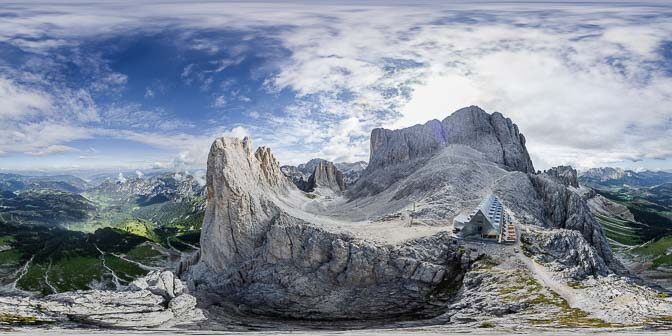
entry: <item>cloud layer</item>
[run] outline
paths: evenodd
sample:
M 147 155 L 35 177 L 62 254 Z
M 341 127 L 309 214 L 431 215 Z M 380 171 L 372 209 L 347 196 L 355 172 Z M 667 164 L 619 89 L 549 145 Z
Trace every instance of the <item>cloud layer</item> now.
M 513 119 L 525 134 L 536 165 L 542 168 L 558 164 L 573 164 L 582 168 L 633 161 L 669 168 L 672 151 L 672 8 L 662 3 L 584 4 L 501 3 L 400 5 L 346 5 L 258 3 L 153 3 L 0 5 L 0 41 L 35 59 L 16 69 L 10 53 L 0 54 L 0 153 L 5 163 L 15 155 L 31 155 L 48 162 L 50 155 L 81 151 L 81 142 L 104 138 L 122 139 L 156 148 L 158 159 L 184 166 L 202 164 L 212 138 L 221 134 L 252 135 L 257 143 L 271 146 L 283 162 L 298 163 L 317 156 L 339 161 L 368 159 L 368 134 L 373 127 L 403 127 L 446 116 L 462 106 L 476 104 L 491 112 L 498 111 Z M 149 108 L 129 98 L 126 90 L 135 77 L 115 69 L 110 58 L 81 48 L 87 40 L 134 34 L 151 34 L 169 29 L 183 48 L 206 55 L 226 55 L 216 61 L 195 59 L 174 74 L 174 78 L 198 89 L 213 112 L 205 123 L 171 111 L 177 109 L 169 104 Z M 245 75 L 260 83 L 259 92 L 241 90 L 238 69 L 254 59 L 258 60 Z M 172 83 L 154 82 L 136 94 L 138 99 L 154 100 Z M 70 65 L 82 70 L 76 85 L 68 75 Z M 75 60 L 62 58 L 66 49 Z

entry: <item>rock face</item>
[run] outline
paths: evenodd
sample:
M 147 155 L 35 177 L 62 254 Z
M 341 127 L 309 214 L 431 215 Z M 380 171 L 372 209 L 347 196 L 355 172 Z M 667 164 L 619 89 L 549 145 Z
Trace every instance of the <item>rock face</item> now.
M 581 194 L 593 214 L 608 217 L 615 218 L 628 221 L 635 222 L 636 220 L 633 214 L 626 206 L 610 200 L 599 194 L 592 189 L 587 187 L 582 187 Z
M 257 246 L 262 244 L 271 219 L 280 213 L 280 209 L 272 202 L 272 197 L 282 194 L 286 194 L 289 189 L 294 187 L 291 183 L 281 172 L 277 162 L 268 148 L 260 147 L 253 155 L 250 139 L 219 138 L 212 144 L 208 160 L 207 179 L 208 198 L 201 237 L 202 251 L 200 260 L 213 269 L 223 269 L 228 266 L 253 257 Z
M 624 170 L 620 168 L 603 167 L 590 169 L 582 173 L 579 177 L 580 182 L 584 185 L 596 188 L 607 188 L 624 186 L 645 188 L 654 187 L 663 184 L 672 182 L 672 173 L 663 171 L 640 171 Z
M 161 272 L 156 271 L 148 273 L 147 277 L 138 279 L 124 291 L 107 291 L 95 290 L 59 293 L 42 298 L 12 297 L 0 297 L 0 309 L 3 313 L 33 319 L 37 322 L 52 322 L 73 323 L 104 327 L 170 327 L 178 325 L 195 323 L 204 319 L 204 315 L 196 306 L 196 299 L 185 291 L 181 281 L 168 271 Z
M 548 170 L 544 171 L 544 175 L 545 174 L 553 179 L 558 182 L 566 186 L 570 186 L 575 188 L 579 188 L 579 185 L 577 175 L 577 171 L 570 166 L 559 166 L 557 167 L 553 167 Z
M 287 165 L 281 166 L 281 171 L 301 190 L 308 192 L 312 192 L 317 185 L 328 187 L 335 191 L 341 192 L 345 190 L 347 185 L 354 183 L 359 177 L 367 165 L 366 162 L 361 161 L 353 163 L 335 163 L 322 159 L 312 159 L 306 163 L 295 166 Z M 311 181 L 311 177 L 316 173 L 318 179 Z
M 345 162 L 335 163 L 337 169 L 343 173 L 344 181 L 347 185 L 351 185 L 355 183 L 359 178 L 368 165 L 368 163 L 364 161 L 360 161 L 356 162 L 350 163 Z
M 543 213 L 552 228 L 574 230 L 580 232 L 587 242 L 591 244 L 609 267 L 616 272 L 623 271 L 623 267 L 614 257 L 601 226 L 593 217 L 588 206 L 585 201 L 578 192 L 569 189 L 565 186 L 557 182 L 548 176 L 543 174 L 539 175 L 531 175 L 530 179 L 539 197 L 543 202 Z
M 494 193 L 512 213 L 521 230 L 531 229 L 524 242 L 527 251 L 571 279 L 620 272 L 622 267 L 612 254 L 601 227 L 592 216 L 576 185 L 575 172 L 570 168 L 557 168 L 536 176 L 525 147 L 525 141 L 511 121 L 497 113 L 489 114 L 473 106 L 457 111 L 447 119 L 396 131 L 374 130 L 371 139 L 371 164 L 347 193 L 348 200 L 303 194 L 282 172 L 269 149 L 263 147 L 253 154 L 250 139 L 217 139 L 211 147 L 207 176 L 208 203 L 201 238 L 200 260 L 183 273 L 201 299 L 239 312 L 305 319 L 374 319 L 404 316 L 437 316 L 447 307 L 438 298 L 450 297 L 460 285 L 471 260 L 463 254 L 467 243 L 452 239 L 444 230 L 458 213 L 473 209 L 486 194 Z M 344 184 L 333 164 L 316 161 L 312 182 L 341 190 Z M 389 235 L 376 235 L 380 231 L 391 231 Z
M 526 149 L 524 136 L 520 133 L 517 126 L 497 112 L 489 114 L 474 105 L 457 111 L 442 121 L 432 120 L 423 125 L 418 125 L 400 130 L 374 129 L 371 134 L 370 159 L 366 172 L 402 162 L 423 158 L 448 145 L 459 144 L 471 147 L 485 154 L 488 159 L 509 169 L 525 172 L 534 172 L 534 168 Z
M 315 167 L 308 181 L 308 183 L 313 189 L 317 187 L 323 187 L 328 188 L 336 192 L 341 192 L 345 191 L 346 187 L 344 180 L 343 175 L 331 161 L 320 161 Z
M 619 272 L 623 270 L 622 266 L 614 257 L 600 225 L 592 215 L 585 201 L 580 195 L 575 171 L 570 167 L 558 167 L 538 175 L 534 173 L 521 135 L 517 143 L 512 140 L 504 141 L 503 126 L 511 122 L 497 113 L 490 115 L 475 107 L 458 110 L 442 122 L 434 121 L 395 131 L 375 130 L 372 136 L 371 164 L 355 185 L 348 191 L 351 198 L 357 200 L 357 204 L 375 204 L 366 209 L 367 213 L 376 213 L 381 207 L 403 211 L 411 203 L 417 204 L 419 209 L 412 215 L 416 220 L 432 225 L 440 224 L 464 211 L 469 211 L 479 204 L 471 200 L 479 200 L 488 192 L 494 192 L 522 223 L 553 229 L 577 230 L 611 270 Z M 519 133 L 516 127 L 512 126 L 509 131 L 515 139 Z M 512 163 L 520 169 L 513 169 L 503 163 Z
M 291 201 L 299 192 L 280 171 L 276 161 L 265 148 L 252 155 L 250 139 L 243 140 L 223 138 L 216 140 L 211 149 L 208 162 L 207 185 L 209 198 L 201 238 L 201 261 L 190 270 L 190 276 L 196 286 L 196 290 L 205 298 L 222 297 L 221 304 L 233 304 L 239 311 L 267 315 L 314 319 L 362 319 L 414 314 L 427 314 L 435 307 L 429 303 L 428 296 L 441 288 L 460 281 L 467 262 L 463 260 L 455 241 L 446 234 L 437 235 L 396 245 L 384 245 L 356 238 L 344 233 L 332 233 L 291 215 Z
M 610 270 L 603 259 L 578 231 L 567 230 L 537 231 L 527 232 L 521 235 L 521 241 L 526 252 L 532 255 L 537 262 L 549 266 L 552 270 L 564 275 L 566 278 L 581 279 L 590 276 L 600 275 L 603 276 L 610 274 Z
M 285 176 L 286 176 L 301 190 L 308 192 L 310 191 L 310 187 L 308 183 L 308 179 L 310 175 L 310 173 L 307 174 L 297 168 L 299 167 L 288 165 L 281 166 L 281 170 Z

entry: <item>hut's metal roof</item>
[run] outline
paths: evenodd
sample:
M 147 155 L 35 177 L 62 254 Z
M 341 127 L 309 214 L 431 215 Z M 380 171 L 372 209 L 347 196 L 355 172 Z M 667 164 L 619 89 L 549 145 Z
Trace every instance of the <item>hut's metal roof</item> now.
M 472 216 L 480 210 L 493 227 L 498 230 L 505 219 L 504 209 L 502 204 L 497 197 L 492 194 L 488 194 L 482 201 L 477 208 L 473 211 Z

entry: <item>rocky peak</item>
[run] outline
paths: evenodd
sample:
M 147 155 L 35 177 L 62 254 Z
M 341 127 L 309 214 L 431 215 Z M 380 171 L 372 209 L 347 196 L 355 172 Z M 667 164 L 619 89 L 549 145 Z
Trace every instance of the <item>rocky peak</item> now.
M 142 177 L 126 178 L 122 181 L 118 180 L 107 179 L 102 183 L 91 191 L 113 195 L 117 198 L 130 202 L 135 202 L 141 205 L 147 205 L 169 201 L 175 202 L 179 202 L 204 195 L 205 189 L 200 179 L 192 175 L 179 173 L 166 173 L 164 174 L 148 177 Z
M 577 171 L 570 166 L 556 166 L 544 171 L 544 175 L 545 174 L 553 179 L 557 182 L 569 187 L 579 188 L 579 185 L 577 175 Z
M 315 167 L 313 172 L 308 181 L 312 188 L 319 187 L 325 187 L 337 192 L 341 192 L 345 191 L 346 187 L 342 173 L 338 170 L 333 162 L 322 160 Z
M 301 171 L 309 175 L 314 171 L 318 164 L 319 164 L 328 160 L 326 160 L 321 158 L 314 158 L 303 164 L 299 164 L 297 168 Z
M 345 162 L 335 163 L 337 169 L 343 173 L 343 178 L 347 186 L 355 183 L 359 178 L 368 165 L 368 163 L 364 161 L 356 161 L 358 162 L 349 163 Z
M 312 191 L 316 186 L 314 182 L 311 178 L 319 167 L 320 172 L 317 173 L 332 180 L 336 183 L 322 183 L 323 186 L 327 186 L 336 191 L 341 191 L 345 190 L 345 186 L 352 184 L 358 179 L 367 166 L 366 161 L 361 161 L 350 163 L 345 162 L 337 163 L 318 158 L 314 158 L 303 164 L 299 164 L 298 166 L 286 165 L 281 166 L 282 173 L 286 176 L 300 189 L 307 192 Z M 330 174 L 324 174 L 332 170 L 333 168 L 337 173 L 330 178 Z M 341 179 L 343 183 L 339 182 Z
M 611 270 L 618 273 L 623 271 L 623 267 L 613 254 L 601 225 L 597 221 L 592 214 L 588 205 L 579 192 L 575 189 L 569 188 L 556 180 L 547 174 L 542 174 L 536 175 L 530 174 L 529 178 L 543 203 L 543 215 L 546 219 L 549 226 L 555 229 L 563 229 L 572 230 L 580 232 L 587 242 L 594 247 L 597 253 Z
M 278 162 L 271 152 L 270 148 L 263 146 L 259 147 L 255 153 L 255 158 L 259 161 L 261 170 L 268 183 L 272 185 L 276 185 L 284 181 L 284 175 L 281 170 Z M 247 139 L 249 142 L 249 138 L 244 138 Z
M 218 138 L 211 147 L 207 165 L 207 177 L 208 199 L 203 225 L 201 240 L 202 251 L 201 258 L 209 267 L 220 268 L 236 263 L 252 255 L 255 247 L 259 245 L 267 229 L 267 222 L 280 211 L 270 201 L 285 195 L 295 187 L 282 173 L 277 161 L 268 147 L 260 147 L 253 156 L 251 140 L 247 137 L 242 140 L 235 138 Z
M 298 318 L 333 319 L 355 318 L 360 319 L 396 316 L 434 309 L 435 305 L 428 304 L 427 298 L 443 286 L 460 282 L 468 262 L 447 233 L 405 242 L 396 246 L 363 240 L 334 228 L 325 229 L 315 213 L 305 213 L 301 199 L 305 199 L 284 175 L 277 176 L 280 171 L 276 161 L 266 149 L 257 150 L 255 155 L 251 155 L 249 142 L 236 139 L 223 138 L 215 140 L 208 158 L 207 178 L 208 198 L 201 237 L 200 259 L 182 274 L 193 280 L 197 290 L 213 300 L 229 300 L 243 311 L 260 314 Z M 332 162 L 318 162 L 312 174 L 314 183 L 342 190 L 345 186 L 339 171 Z M 315 222 L 296 217 L 302 216 Z
M 525 172 L 535 172 L 525 145 L 525 138 L 519 131 L 517 126 L 509 119 L 497 112 L 489 114 L 476 106 L 470 106 L 456 111 L 442 121 L 432 120 L 424 124 L 397 130 L 391 130 L 380 128 L 374 129 L 371 134 L 370 159 L 367 171 L 372 171 L 376 169 L 429 156 L 439 149 L 452 144 L 459 144 L 468 146 L 482 152 L 488 159 L 509 169 Z
M 582 173 L 580 176 L 584 178 L 595 179 L 602 182 L 612 180 L 617 180 L 622 178 L 626 176 L 626 171 L 620 168 L 604 167 L 598 168 L 592 168 Z

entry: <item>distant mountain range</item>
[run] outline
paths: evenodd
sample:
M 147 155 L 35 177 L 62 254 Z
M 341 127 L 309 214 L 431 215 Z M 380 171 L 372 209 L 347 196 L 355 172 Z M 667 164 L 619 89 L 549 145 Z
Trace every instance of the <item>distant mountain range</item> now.
M 7 191 L 19 191 L 27 189 L 49 189 L 75 193 L 83 191 L 90 187 L 89 183 L 82 179 L 74 176 L 68 175 L 40 176 L 28 176 L 16 174 L 10 174 L 0 173 L 0 190 Z
M 368 165 L 365 161 L 361 161 L 350 163 L 345 162 L 335 163 L 319 158 L 315 158 L 297 166 L 285 165 L 281 166 L 280 168 L 284 175 L 290 178 L 295 185 L 300 189 L 304 191 L 312 191 L 319 183 L 340 192 L 344 191 L 346 186 L 354 184 L 359 178 Z
M 7 291 L 23 291 L 49 294 L 60 291 L 99 288 L 115 289 L 154 269 L 173 267 L 181 252 L 198 249 L 200 231 L 206 199 L 203 178 L 185 173 L 162 173 L 149 176 L 109 174 L 101 174 L 88 181 L 78 177 L 67 175 L 43 176 L 29 176 L 17 174 L 0 174 L 0 287 Z
M 604 168 L 593 168 L 579 174 L 579 181 L 585 185 L 598 188 L 605 188 L 626 186 L 635 187 L 653 187 L 667 183 L 672 183 L 672 173 L 664 171 L 642 171 L 624 170 L 620 168 L 602 167 Z
M 588 203 L 596 218 L 602 225 L 612 245 L 630 268 L 635 269 L 642 275 L 672 289 L 672 257 L 668 254 L 672 249 L 672 173 L 663 171 L 641 171 L 625 170 L 618 168 L 604 167 L 591 169 L 580 174 L 578 179 L 583 188 L 590 188 L 595 191 L 584 193 L 588 198 Z

